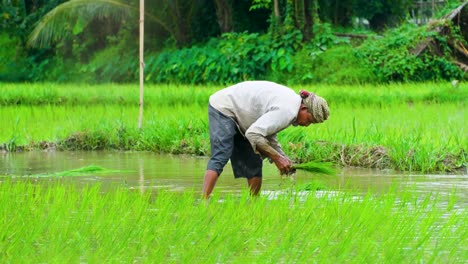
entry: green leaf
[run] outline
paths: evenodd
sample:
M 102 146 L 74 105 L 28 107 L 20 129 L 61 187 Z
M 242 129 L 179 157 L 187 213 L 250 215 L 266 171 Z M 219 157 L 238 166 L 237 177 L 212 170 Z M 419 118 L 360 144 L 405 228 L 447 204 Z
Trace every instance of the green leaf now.
M 288 64 L 285 58 L 284 57 L 280 57 L 282 58 L 279 58 L 279 66 L 280 70 L 284 70 L 287 66 Z
M 87 21 L 81 16 L 79 16 L 74 26 L 73 31 L 72 31 L 74 35 L 77 35 L 81 33 L 87 25 Z
M 286 52 L 287 51 L 283 48 L 280 48 L 277 53 L 278 56 L 283 56 Z

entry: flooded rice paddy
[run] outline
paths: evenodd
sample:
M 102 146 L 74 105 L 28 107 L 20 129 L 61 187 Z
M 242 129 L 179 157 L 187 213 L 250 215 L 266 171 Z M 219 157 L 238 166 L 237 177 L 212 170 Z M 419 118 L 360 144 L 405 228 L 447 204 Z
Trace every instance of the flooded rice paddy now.
M 89 152 L 34 151 L 21 153 L 0 153 L 0 175 L 4 175 L 0 180 L 10 178 L 16 180 L 28 179 L 32 178 L 38 181 L 54 181 L 58 176 L 52 176 L 38 177 L 29 175 L 50 174 L 95 165 L 118 172 L 99 174 L 91 172 L 82 176 L 59 177 L 63 181 L 80 186 L 100 184 L 105 191 L 118 186 L 126 186 L 131 189 L 138 189 L 142 191 L 152 190 L 191 191 L 200 192 L 202 187 L 204 171 L 208 160 L 207 157 L 198 157 L 179 155 L 162 155 L 151 152 L 125 152 L 105 151 Z M 349 168 L 339 169 L 337 176 L 320 175 L 299 171 L 295 175 L 295 186 L 302 186 L 312 182 L 319 183 L 328 191 L 341 191 L 350 190 L 364 193 L 370 191 L 377 193 L 385 192 L 393 188 L 399 188 L 408 187 L 417 192 L 427 193 L 448 194 L 456 193 L 461 204 L 468 204 L 468 176 L 466 172 L 457 174 L 432 174 L 402 173 L 391 170 L 380 170 Z M 274 165 L 265 162 L 262 191 L 268 193 L 285 190 L 293 186 L 293 182 L 287 178 L 282 178 Z M 234 179 L 229 163 L 217 183 L 215 191 L 220 192 L 240 192 L 247 189 L 246 181 L 242 179 Z

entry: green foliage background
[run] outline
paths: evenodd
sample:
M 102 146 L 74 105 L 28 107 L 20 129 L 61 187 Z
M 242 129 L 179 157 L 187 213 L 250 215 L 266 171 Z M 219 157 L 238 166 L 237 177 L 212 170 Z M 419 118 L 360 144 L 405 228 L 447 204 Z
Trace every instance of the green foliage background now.
M 465 74 L 453 62 L 452 51 L 448 43 L 450 37 L 442 37 L 433 32 L 434 26 L 415 26 L 409 22 L 408 11 L 414 2 L 409 0 L 374 0 L 370 1 L 350 0 L 333 3 L 323 0 L 279 1 L 280 17 L 275 17 L 271 0 L 242 0 L 234 5 L 232 1 L 218 0 L 214 1 L 202 0 L 198 2 L 158 0 L 147 4 L 145 52 L 145 70 L 146 82 L 153 83 L 198 84 L 229 84 L 245 80 L 266 79 L 288 84 L 326 83 L 331 84 L 351 84 L 451 80 L 464 78 Z M 99 16 L 82 21 L 86 16 L 71 17 L 62 22 L 59 36 L 55 36 L 49 45 L 38 47 L 27 46 L 27 40 L 35 26 L 49 12 L 63 3 L 86 2 L 82 0 L 27 1 L 3 1 L 0 10 L 0 43 L 4 48 L 0 52 L 0 82 L 37 81 L 100 83 L 117 82 L 121 83 L 136 82 L 139 76 L 138 47 L 138 26 L 135 13 L 119 20 Z M 437 56 L 427 52 L 419 56 L 412 55 L 412 50 L 428 38 L 436 40 L 445 56 Z M 228 3 L 226 16 L 231 18 L 231 29 L 226 33 L 220 28 L 216 4 Z M 451 0 L 437 10 L 433 17 L 441 17 L 463 1 Z M 451 25 L 451 37 L 468 46 L 467 40 L 461 35 L 458 26 Z M 345 36 L 336 36 L 337 32 L 360 34 L 368 38 L 358 41 Z M 137 11 L 138 2 L 130 0 L 115 0 Z M 357 17 L 368 19 L 370 24 L 368 29 L 354 23 Z

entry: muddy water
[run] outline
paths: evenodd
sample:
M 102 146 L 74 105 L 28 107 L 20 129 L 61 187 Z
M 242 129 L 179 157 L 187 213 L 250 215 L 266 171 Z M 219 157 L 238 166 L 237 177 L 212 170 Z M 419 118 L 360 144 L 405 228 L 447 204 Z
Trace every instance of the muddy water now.
M 67 177 L 62 177 L 61 181 L 66 181 L 79 186 L 100 183 L 105 190 L 117 186 L 125 186 L 132 189 L 151 190 L 167 189 L 176 191 L 193 190 L 197 192 L 201 190 L 207 158 L 175 155 L 161 155 L 149 152 L 61 152 L 48 152 L 0 153 L 0 175 L 8 175 L 0 178 L 0 182 L 7 178 L 13 178 L 17 180 L 26 179 L 19 176 L 66 171 L 92 165 L 97 165 L 107 169 L 123 171 L 114 173 Z M 410 186 L 415 191 L 425 193 L 436 193 L 447 194 L 455 191 L 462 204 L 468 204 L 468 174 L 444 175 L 403 174 L 389 170 L 350 169 L 342 169 L 337 176 L 327 176 L 298 171 L 295 177 L 297 187 L 312 182 L 318 182 L 329 190 L 343 190 L 384 192 L 392 188 L 400 188 L 404 186 Z M 264 167 L 264 182 L 262 190 L 266 192 L 270 191 L 283 190 L 292 186 L 292 182 L 288 179 L 281 178 L 273 165 L 266 163 Z M 216 186 L 216 192 L 239 192 L 246 189 L 246 181 L 242 179 L 234 179 L 229 163 L 225 169 Z M 38 181 L 52 181 L 57 177 L 40 177 Z

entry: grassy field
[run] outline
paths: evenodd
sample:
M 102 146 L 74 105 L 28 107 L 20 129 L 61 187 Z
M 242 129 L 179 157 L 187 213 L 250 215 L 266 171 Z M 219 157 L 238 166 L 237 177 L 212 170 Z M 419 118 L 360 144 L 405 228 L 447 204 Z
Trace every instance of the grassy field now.
M 201 200 L 198 191 L 173 192 L 155 189 L 143 193 L 121 185 L 104 190 L 99 184 L 77 187 L 68 177 L 11 179 L 0 176 L 0 236 L 0 262 L 5 263 L 134 263 L 455 263 L 465 263 L 468 259 L 468 238 L 466 201 L 459 201 L 455 188 L 452 194 L 422 194 L 411 189 L 394 188 L 379 194 L 369 191 L 364 194 L 350 190 L 315 190 L 320 188 L 291 187 L 283 192 L 266 192 L 254 200 L 246 193 L 239 194 L 216 192 L 209 202 Z M 17 151 L 34 149 L 83 150 L 109 149 L 142 150 L 171 153 L 209 154 L 207 115 L 208 96 L 221 87 L 147 86 L 143 129 L 138 131 L 138 87 L 127 85 L 84 86 L 47 84 L 0 84 L 0 150 Z M 468 146 L 466 106 L 468 95 L 468 86 L 453 87 L 446 85 L 426 84 L 422 85 L 397 85 L 373 87 L 310 87 L 329 101 L 332 115 L 327 122 L 304 129 L 291 127 L 280 133 L 279 139 L 292 159 L 297 162 L 313 160 L 328 161 L 341 165 L 426 171 L 451 171 L 465 165 Z M 70 172 L 82 174 L 82 170 Z
M 0 148 L 9 151 L 50 148 L 62 150 L 82 149 L 89 150 L 103 149 L 146 150 L 170 153 L 186 153 L 198 155 L 209 155 L 209 140 L 207 118 L 207 104 L 209 95 L 222 87 L 156 86 L 147 86 L 145 96 L 145 109 L 143 130 L 137 130 L 138 110 L 138 87 L 134 85 L 106 85 L 92 86 L 45 84 L 5 84 L 0 87 L 0 123 L 5 124 L 0 132 Z M 279 139 L 289 156 L 297 163 L 311 160 L 328 161 L 345 166 L 355 166 L 381 168 L 392 168 L 407 171 L 452 171 L 465 165 L 468 146 L 466 105 L 468 96 L 468 85 L 453 87 L 449 84 L 410 84 L 402 85 L 347 87 L 318 86 L 305 88 L 326 98 L 331 108 L 331 118 L 324 123 L 304 129 L 291 127 L 280 133 Z
M 391 191 L 379 196 L 369 194 L 358 197 L 350 193 L 332 192 L 322 192 L 292 193 L 280 195 L 273 199 L 267 195 L 253 200 L 248 195 L 215 197 L 209 202 L 200 201 L 194 192 L 179 193 L 163 191 L 156 193 L 143 193 L 119 188 L 103 193 L 98 185 L 79 188 L 69 185 L 63 180 L 36 182 L 21 181 L 17 182 L 4 181 L 0 184 L 1 220 L 0 260 L 4 263 L 75 263 L 79 262 L 132 263 L 185 263 L 189 262 L 204 263 L 428 263 L 464 263 L 468 258 L 467 242 L 468 237 L 466 208 L 456 206 L 457 202 L 452 196 L 444 197 L 434 195 L 418 196 L 410 190 Z
M 424 83 L 422 84 L 395 84 L 375 86 L 371 85 L 353 86 L 344 85 L 340 86 L 321 85 L 306 87 L 290 87 L 295 90 L 306 89 L 325 97 L 330 105 L 341 104 L 351 104 L 357 106 L 374 105 L 381 106 L 393 104 L 422 102 L 427 103 L 452 103 L 459 102 L 466 105 L 468 94 L 468 84 L 462 83 L 455 88 L 449 83 Z M 100 85 L 39 83 L 34 84 L 0 84 L 0 105 L 42 105 L 46 104 L 63 105 L 93 105 L 98 104 L 137 105 L 139 98 L 139 85 L 110 84 Z M 169 106 L 181 104 L 206 106 L 207 98 L 214 92 L 224 87 L 218 86 L 145 85 L 145 91 L 146 105 Z

